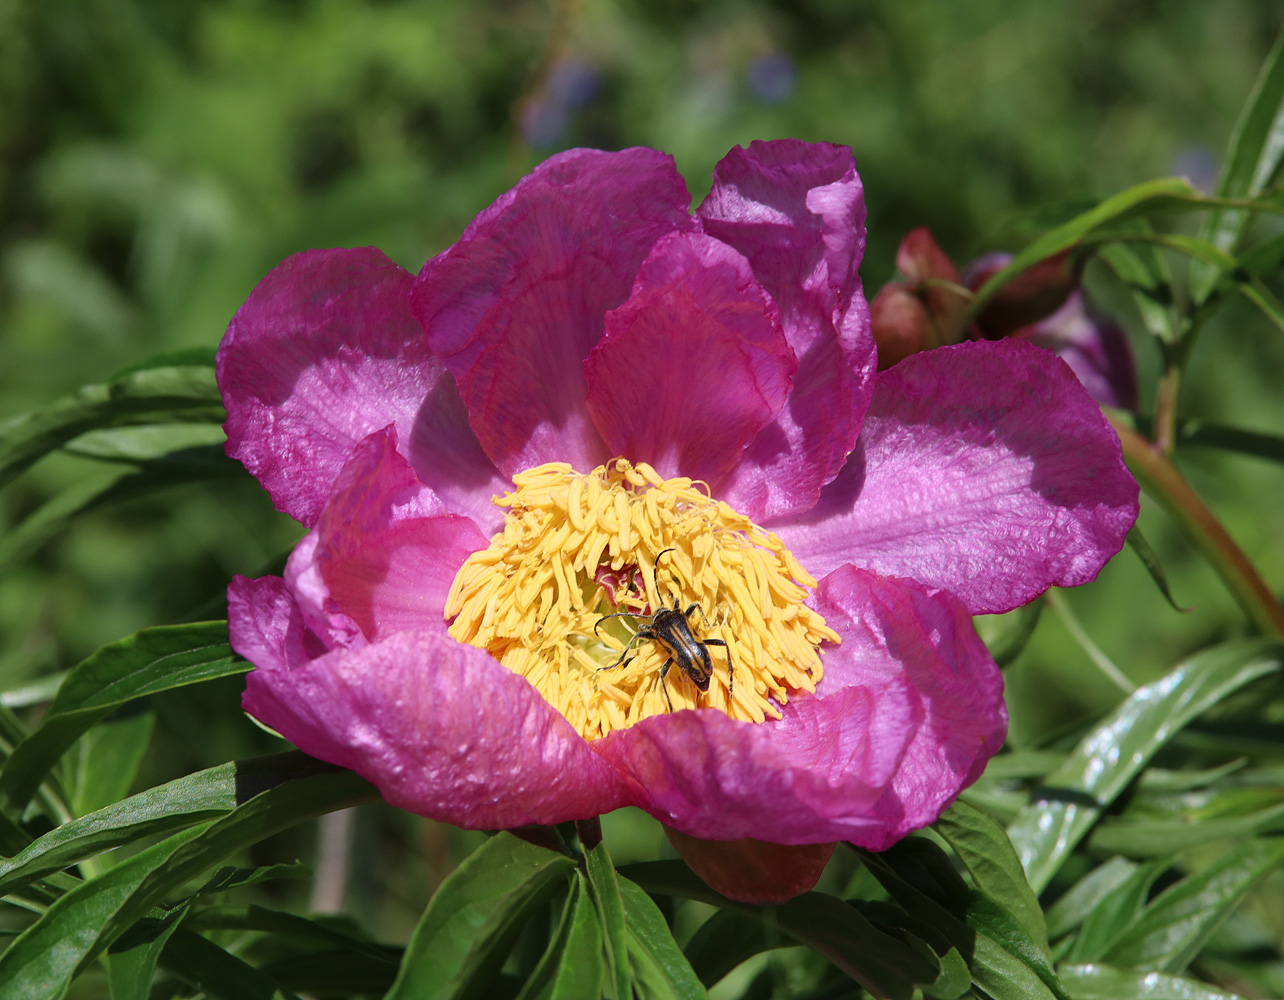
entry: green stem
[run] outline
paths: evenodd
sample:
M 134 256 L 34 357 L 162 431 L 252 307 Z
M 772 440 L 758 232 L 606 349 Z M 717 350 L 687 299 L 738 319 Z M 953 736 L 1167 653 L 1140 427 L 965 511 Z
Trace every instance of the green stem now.
M 1055 588 L 1048 590 L 1045 598 L 1071 635 L 1103 674 L 1126 694 L 1131 694 L 1136 690 L 1136 686 L 1093 641 L 1077 618 L 1063 594 Z
M 1284 610 L 1242 550 L 1172 462 L 1141 434 L 1116 419 L 1110 420 L 1119 436 L 1125 461 L 1144 489 L 1164 506 L 1210 562 L 1246 615 L 1266 635 L 1284 639 Z

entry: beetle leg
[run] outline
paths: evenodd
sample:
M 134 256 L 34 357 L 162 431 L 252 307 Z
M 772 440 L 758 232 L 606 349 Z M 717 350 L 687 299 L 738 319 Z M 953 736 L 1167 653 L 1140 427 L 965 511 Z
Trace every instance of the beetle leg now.
M 665 681 L 666 676 L 673 662 L 673 658 L 671 655 L 663 665 L 660 671 L 660 681 L 661 687 L 668 705 L 669 712 L 673 713 L 673 708 L 671 700 Z
M 623 617 L 643 618 L 647 616 L 629 612 L 619 612 L 606 615 L 599 618 L 594 627 L 595 635 L 598 635 L 598 628 L 603 621 L 614 618 Z
M 728 697 L 731 698 L 734 692 L 734 670 L 730 654 L 729 645 L 725 641 L 718 639 L 707 639 L 703 641 L 705 645 L 711 645 L 722 646 L 726 652 L 729 682 L 728 687 Z

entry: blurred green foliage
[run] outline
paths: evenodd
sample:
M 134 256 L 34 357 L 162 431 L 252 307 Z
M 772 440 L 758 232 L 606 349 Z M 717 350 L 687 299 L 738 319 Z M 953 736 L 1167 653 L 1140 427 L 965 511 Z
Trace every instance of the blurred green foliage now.
M 452 242 L 472 217 L 542 157 L 565 147 L 651 145 L 672 152 L 698 202 L 715 163 L 733 144 L 786 135 L 851 145 L 867 189 L 869 238 L 864 275 L 870 295 L 892 275 L 895 247 L 908 229 L 927 224 L 955 260 L 1021 244 L 1046 225 L 1111 192 L 1150 177 L 1179 173 L 1210 189 L 1236 115 L 1280 26 L 1277 0 L 866 2 L 856 0 L 383 0 L 0 0 L 0 419 L 164 350 L 212 346 L 260 276 L 289 254 L 312 247 L 376 245 L 411 270 Z M 216 616 L 231 574 L 259 575 L 281 559 L 300 532 L 246 476 L 204 483 L 93 511 L 0 577 L 0 690 L 67 667 L 97 647 L 146 625 Z M 1129 551 L 1066 601 L 1098 645 L 1138 684 L 1162 675 L 1188 651 L 1246 630 L 1240 613 L 1210 569 L 1155 508 L 1144 506 L 1141 523 L 1189 614 L 1173 613 Z M 1241 301 L 1210 323 L 1183 390 L 1184 416 L 1278 431 L 1284 338 Z M 382 934 L 401 939 L 469 836 L 384 810 L 367 812 L 356 837 L 375 859 L 356 873 L 355 911 Z M 1118 702 L 1119 693 L 1048 612 L 1008 677 L 1015 746 L 1035 745 Z M 1279 464 L 1187 448 L 1182 467 L 1278 592 L 1284 583 L 1284 471 Z M 192 698 L 159 697 L 151 748 L 135 787 L 280 745 L 239 716 L 237 680 L 228 678 Z M 51 497 L 111 465 L 63 453 L 41 463 L 0 496 L 0 532 L 7 532 Z M 1132 307 L 1104 269 L 1090 269 L 1089 288 L 1130 326 L 1146 393 L 1160 365 Z M 656 857 L 664 839 L 651 821 L 621 814 L 605 824 L 618 860 Z M 309 849 L 286 833 L 285 855 Z

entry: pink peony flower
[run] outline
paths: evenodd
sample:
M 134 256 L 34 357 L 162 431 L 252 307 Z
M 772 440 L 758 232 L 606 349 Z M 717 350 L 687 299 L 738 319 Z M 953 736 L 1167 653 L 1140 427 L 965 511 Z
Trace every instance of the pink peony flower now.
M 636 804 L 686 837 L 799 845 L 847 840 L 876 850 L 935 820 L 1002 744 L 1006 728 L 1001 677 L 969 618 L 1024 604 L 1050 586 L 1087 582 L 1120 546 L 1137 513 L 1137 487 L 1124 468 L 1117 439 L 1066 365 L 1022 341 L 965 343 L 913 356 L 880 376 L 858 269 L 864 250 L 864 192 L 847 149 L 781 140 L 734 149 L 716 169 L 712 191 L 695 213 L 671 159 L 653 150 L 570 150 L 548 160 L 476 218 L 458 242 L 411 276 L 374 249 L 312 251 L 290 258 L 266 276 L 234 318 L 218 353 L 229 450 L 308 531 L 281 578 L 235 579 L 228 593 L 232 646 L 253 662 L 243 706 L 308 753 L 361 772 L 396 806 L 472 829 L 551 824 Z M 674 620 L 648 617 L 672 609 L 691 634 L 685 657 Z

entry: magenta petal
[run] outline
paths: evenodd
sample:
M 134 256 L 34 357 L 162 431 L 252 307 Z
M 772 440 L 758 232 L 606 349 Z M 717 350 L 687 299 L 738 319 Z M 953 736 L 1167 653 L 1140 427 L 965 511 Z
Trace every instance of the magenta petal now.
M 584 362 L 589 412 L 611 452 L 649 463 L 666 476 L 683 475 L 709 483 L 715 490 L 762 427 L 773 419 L 787 397 L 796 360 L 780 329 L 776 308 L 755 280 L 744 257 L 721 242 L 699 234 L 675 234 L 661 239 L 643 264 L 629 301 L 606 316 L 606 333 Z
M 712 191 L 697 211 L 705 231 L 748 257 L 756 277 L 776 302 L 787 338 L 800 362 L 787 406 L 758 437 L 724 489 L 724 498 L 756 521 L 811 509 L 823 485 L 833 479 L 853 446 L 873 389 L 876 355 L 868 309 L 858 272 L 865 244 L 863 188 L 848 148 L 784 140 L 752 143 L 747 151 L 737 147 L 716 167 Z
M 595 816 L 628 803 L 624 783 L 528 682 L 505 669 L 482 650 L 455 642 L 440 632 L 405 632 L 357 650 L 336 650 L 308 664 L 291 668 L 260 668 L 248 674 L 243 708 L 312 756 L 352 769 L 375 784 L 392 805 L 469 829 L 499 829 L 534 823 L 549 824 Z
M 1004 742 L 1007 726 L 1001 673 L 974 629 L 967 609 L 950 593 L 926 588 L 912 581 L 883 578 L 847 564 L 820 581 L 812 603 L 843 641 L 826 653 L 822 694 L 831 684 L 874 683 L 878 677 L 905 677 L 922 708 L 898 767 L 871 812 L 881 821 L 847 838 L 861 846 L 880 851 L 911 831 L 934 822 L 960 791 L 972 783 Z
M 911 690 L 900 678 L 844 688 L 825 698 L 799 697 L 786 706 L 782 720 L 760 724 L 734 721 L 716 710 L 682 711 L 646 720 L 599 741 L 595 749 L 633 780 L 637 803 L 662 822 L 692 836 L 708 840 L 733 840 L 747 837 L 784 844 L 818 843 L 875 837 L 882 821 L 873 811 L 895 771 L 921 711 Z
M 302 614 L 283 579 L 276 577 L 252 579 L 237 575 L 228 587 L 228 625 L 230 646 L 240 655 L 255 664 L 273 669 L 290 667 L 305 663 L 326 651 L 318 637 L 306 628 Z
M 1029 601 L 1052 585 L 1070 586 L 1088 582 L 1120 547 L 1138 512 L 1138 486 L 1123 464 L 1117 436 L 1067 366 L 1047 352 L 1009 338 L 1003 341 L 966 343 L 915 354 L 881 375 L 857 446 L 842 474 L 826 489 L 817 508 L 803 518 L 772 527 L 813 575 L 821 576 L 848 562 L 888 576 L 907 577 L 958 594 L 973 614 L 1004 612 Z
M 292 256 L 266 276 L 232 320 L 218 352 L 218 378 L 227 409 L 227 453 L 242 462 L 268 490 L 278 508 L 311 527 L 330 492 L 332 482 L 355 444 L 377 428 L 395 424 L 403 442 L 419 443 L 423 454 L 417 463 L 425 478 L 459 511 L 485 510 L 495 484 L 503 485 L 461 419 L 451 413 L 460 409 L 449 375 L 431 354 L 423 331 L 408 309 L 412 277 L 374 248 L 348 250 L 316 250 Z
M 1093 398 L 1104 405 L 1133 410 L 1137 408 L 1137 379 L 1131 346 L 1123 329 L 1110 318 L 1096 313 L 1081 292 L 1074 291 L 1056 313 L 1018 333 L 1036 345 L 1051 350 L 1066 362 Z
M 425 264 L 415 284 L 412 303 L 432 346 L 456 378 L 473 429 L 493 462 L 508 475 L 544 462 L 565 461 L 580 469 L 591 469 L 608 457 L 583 407 L 587 389 L 581 363 L 602 334 L 604 314 L 627 299 L 638 267 L 660 235 L 694 226 L 687 213 L 689 194 L 670 157 L 645 148 L 613 152 L 570 150 L 549 159 L 476 218 L 457 244 Z
M 370 641 L 400 630 L 445 628 L 444 604 L 455 575 L 468 555 L 486 546 L 487 539 L 469 519 L 445 514 L 439 500 L 419 482 L 406 460 L 396 451 L 396 432 L 389 428 L 371 435 L 359 445 L 336 481 L 335 492 L 323 511 L 309 544 L 300 545 L 290 562 L 289 576 L 307 609 L 315 609 L 309 621 L 321 620 L 340 645 L 353 645 L 349 621 Z

